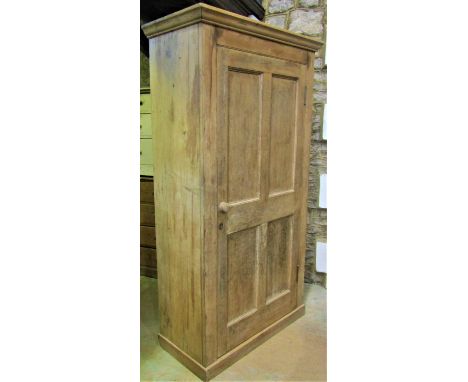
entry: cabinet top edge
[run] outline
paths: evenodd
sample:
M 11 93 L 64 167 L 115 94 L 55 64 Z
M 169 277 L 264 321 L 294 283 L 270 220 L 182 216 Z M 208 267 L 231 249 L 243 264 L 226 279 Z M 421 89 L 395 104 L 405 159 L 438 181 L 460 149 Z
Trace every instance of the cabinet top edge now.
M 323 45 L 322 41 L 266 24 L 260 21 L 255 20 L 202 3 L 199 3 L 169 15 L 143 25 L 142 28 L 146 36 L 150 39 L 169 32 L 199 23 L 203 23 L 220 27 L 251 35 L 272 41 L 279 42 L 306 50 L 315 52 Z

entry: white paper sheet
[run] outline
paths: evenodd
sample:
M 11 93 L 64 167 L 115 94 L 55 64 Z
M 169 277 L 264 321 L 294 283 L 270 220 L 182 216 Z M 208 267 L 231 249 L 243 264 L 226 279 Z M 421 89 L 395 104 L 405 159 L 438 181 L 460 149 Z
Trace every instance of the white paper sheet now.
M 327 174 L 322 174 L 324 175 L 320 175 L 320 183 L 319 188 L 320 186 L 319 199 L 319 207 L 322 208 L 327 208 Z
M 317 272 L 327 273 L 327 261 L 326 256 L 327 258 L 327 244 L 322 242 L 317 242 L 316 249 L 316 268 Z

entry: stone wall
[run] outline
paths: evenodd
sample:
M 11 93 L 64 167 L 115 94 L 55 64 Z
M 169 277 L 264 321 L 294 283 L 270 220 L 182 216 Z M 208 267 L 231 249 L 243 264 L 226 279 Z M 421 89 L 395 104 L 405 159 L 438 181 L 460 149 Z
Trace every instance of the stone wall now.
M 312 125 L 311 159 L 309 177 L 308 212 L 308 221 L 306 255 L 305 282 L 326 285 L 326 274 L 315 272 L 316 241 L 327 242 L 327 209 L 319 207 L 320 174 L 327 174 L 327 141 L 322 139 L 324 106 L 326 102 L 327 92 L 327 70 L 324 59 L 326 45 L 317 53 L 314 65 L 315 69 L 314 82 L 314 117 Z M 327 17 L 326 10 L 326 0 L 263 0 L 263 6 L 266 10 L 265 23 L 326 41 L 326 21 Z
M 150 86 L 149 75 L 149 61 L 147 57 L 140 51 L 140 88 L 144 87 L 148 87 Z

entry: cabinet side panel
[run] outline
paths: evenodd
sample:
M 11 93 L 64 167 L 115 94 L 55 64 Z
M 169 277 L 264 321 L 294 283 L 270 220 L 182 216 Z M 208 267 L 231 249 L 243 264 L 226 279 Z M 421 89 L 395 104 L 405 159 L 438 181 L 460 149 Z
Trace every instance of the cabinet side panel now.
M 158 278 L 160 313 L 160 331 L 162 335 L 200 363 L 202 359 L 202 304 L 201 269 L 201 181 L 200 138 L 200 84 L 199 61 L 199 24 L 153 38 L 150 42 L 150 71 L 153 118 L 152 124 L 156 214 Z
M 304 146 L 301 160 L 302 166 L 302 173 L 301 178 L 304 180 L 308 179 L 309 167 L 311 159 L 310 155 L 312 122 L 313 120 L 313 84 L 315 53 L 308 53 L 308 63 L 305 69 L 306 89 L 303 125 L 304 127 L 301 134 L 298 139 L 303 139 Z M 298 275 L 297 306 L 302 305 L 304 300 L 304 273 L 306 248 L 305 239 L 298 242 L 299 254 L 298 263 L 299 267 L 298 271 Z M 300 217 L 298 230 L 301 238 L 306 238 L 307 215 L 308 210 L 307 207 L 308 182 L 304 181 L 301 185 Z
M 218 286 L 217 229 L 217 156 L 216 119 L 216 88 L 217 84 L 216 69 L 217 56 L 214 41 L 215 27 L 205 24 L 200 24 L 200 57 L 201 79 L 201 116 L 200 120 L 202 135 L 203 188 L 202 198 L 203 202 L 203 294 L 204 329 L 203 352 L 203 365 L 208 366 L 217 359 L 217 290 Z

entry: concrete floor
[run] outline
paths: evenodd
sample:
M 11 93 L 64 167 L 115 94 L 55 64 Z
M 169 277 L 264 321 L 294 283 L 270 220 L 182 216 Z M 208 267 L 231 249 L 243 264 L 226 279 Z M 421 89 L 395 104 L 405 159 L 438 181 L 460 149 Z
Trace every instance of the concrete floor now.
M 322 286 L 305 284 L 305 294 L 306 314 L 217 376 L 213 381 L 326 381 L 326 291 Z M 200 381 L 197 377 L 161 348 L 157 340 L 157 335 L 159 327 L 158 310 L 157 280 L 141 276 L 140 281 L 141 307 L 140 316 L 140 381 Z

